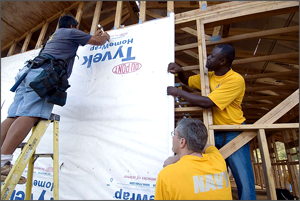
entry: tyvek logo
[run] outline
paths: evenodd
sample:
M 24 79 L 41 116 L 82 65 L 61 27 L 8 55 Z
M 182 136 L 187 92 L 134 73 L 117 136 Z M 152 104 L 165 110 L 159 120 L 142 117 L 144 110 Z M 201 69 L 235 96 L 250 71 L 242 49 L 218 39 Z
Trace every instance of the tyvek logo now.
M 116 66 L 112 69 L 112 72 L 116 74 L 125 74 L 135 72 L 139 70 L 140 68 L 141 70 L 142 65 L 140 63 L 136 62 L 129 62 L 121 64 L 120 64 Z

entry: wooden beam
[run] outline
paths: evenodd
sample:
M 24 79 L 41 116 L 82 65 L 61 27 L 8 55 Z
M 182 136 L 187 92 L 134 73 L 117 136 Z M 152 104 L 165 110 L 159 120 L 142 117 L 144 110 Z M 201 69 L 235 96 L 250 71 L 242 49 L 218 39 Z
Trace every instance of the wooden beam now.
M 148 10 L 146 10 L 146 15 L 147 15 L 155 19 L 162 18 L 164 17 L 160 15 Z
M 78 7 L 75 19 L 77 20 L 79 25 L 80 25 L 83 12 L 84 1 L 81 1 Z
M 119 28 L 121 24 L 122 13 L 123 1 L 117 1 L 116 16 L 115 14 L 114 29 L 115 29 Z
M 7 56 L 9 56 L 13 55 L 17 42 L 15 40 L 10 47 L 9 51 L 8 52 Z
M 247 101 L 247 102 L 252 101 L 267 100 L 281 100 L 287 97 L 286 95 L 277 95 L 261 96 L 252 96 L 246 95 L 248 96 L 245 96 L 243 100 L 244 102 Z
M 146 1 L 140 1 L 140 12 L 139 19 L 139 23 L 141 23 L 145 22 L 146 18 Z
M 92 35 L 96 32 L 98 23 L 99 23 L 101 12 L 103 1 L 98 1 L 97 0 L 96 5 L 93 18 L 92 24 L 91 28 L 90 35 Z
M 246 6 L 243 6 L 238 9 L 232 8 L 223 12 L 217 12 L 217 14 L 212 15 L 208 16 L 203 19 L 204 24 L 212 23 L 213 22 L 218 22 L 215 24 L 220 24 L 219 21 L 231 20 L 229 21 L 233 22 L 231 23 L 236 22 L 256 19 L 258 18 L 269 17 L 274 15 L 285 14 L 283 13 L 299 12 L 299 2 L 275 1 L 259 1 L 261 2 L 256 1 L 251 3 L 257 3 L 255 4 L 249 4 L 245 7 Z M 234 17 L 235 21 L 232 20 Z M 280 12 L 282 9 L 282 13 Z M 224 24 L 228 24 L 227 22 Z M 214 26 L 213 24 L 210 26 Z
M 260 91 L 267 90 L 276 90 L 274 91 L 288 89 L 293 90 L 297 90 L 295 89 L 299 88 L 299 84 L 294 84 L 296 85 L 282 85 L 270 86 L 266 86 L 252 87 L 248 87 L 246 88 L 246 92 Z
M 299 8 L 299 2 L 291 2 L 293 1 L 288 2 L 268 1 L 270 2 L 264 1 L 257 1 L 253 2 L 247 1 L 241 2 L 234 2 L 224 3 L 216 5 L 210 6 L 204 11 L 200 10 L 194 10 L 181 13 L 175 15 L 175 24 L 185 23 L 191 21 L 198 19 L 203 19 L 204 24 L 207 23 L 219 21 L 226 19 L 236 18 L 249 15 L 254 14 L 270 11 L 279 10 L 285 8 L 295 7 Z
M 28 31 L 26 31 L 23 35 L 10 43 L 1 48 L 1 52 L 5 50 L 9 47 L 15 42 L 18 42 L 25 38 L 27 35 Z M 54 15 L 46 20 L 50 23 L 55 19 L 60 16 L 61 12 L 60 10 L 59 12 Z M 29 30 L 33 33 L 39 29 L 44 25 L 44 22 L 41 22 L 41 23 L 34 27 L 35 28 L 33 28 Z M 67 11 L 68 11 L 72 9 L 77 6 L 80 2 L 76 2 L 74 3 L 64 10 Z
M 264 171 L 264 175 L 266 187 L 267 195 L 269 200 L 277 200 L 276 192 L 275 187 L 274 177 L 271 164 L 270 157 L 267 144 L 266 135 L 264 129 L 259 129 L 257 136 L 258 136 L 259 147 L 262 160 L 262 164 Z
M 121 24 L 122 24 L 127 20 L 130 18 L 130 14 L 129 13 L 125 15 L 121 20 Z
M 271 130 L 276 129 L 274 130 L 283 129 L 295 129 L 299 128 L 299 123 L 281 123 L 279 124 L 264 124 L 238 125 L 212 125 L 208 128 L 211 130 L 226 131 L 236 131 L 251 130 L 264 129 Z
M 167 14 L 171 13 L 169 12 L 174 12 L 174 1 L 167 1 Z
M 180 112 L 184 113 L 191 112 L 200 112 L 204 110 L 200 107 L 183 107 L 181 108 L 175 108 L 175 113 L 179 113 Z
M 240 34 L 241 35 L 232 36 L 225 38 L 223 38 L 219 41 L 215 41 L 211 42 L 212 41 L 207 41 L 206 44 L 208 46 L 220 44 L 229 43 L 246 40 L 257 38 L 262 38 L 268 36 L 287 33 L 299 31 L 299 26 L 291 26 L 293 27 L 289 27 L 274 29 L 272 30 L 260 31 L 252 33 Z M 190 44 L 182 45 L 175 48 L 175 51 L 179 51 L 182 50 L 195 48 L 197 47 L 197 43 L 192 43 Z
M 280 34 L 282 34 L 294 32 L 298 32 L 299 30 L 299 26 L 293 26 L 291 27 L 287 27 L 269 30 L 266 30 L 249 33 L 232 36 L 226 38 L 222 38 L 220 41 L 216 41 L 207 43 L 207 45 L 215 45 L 220 44 L 229 43 L 246 40 L 258 38 L 263 38 L 269 36 Z
M 264 73 L 252 75 L 249 75 L 243 76 L 245 80 L 248 80 L 262 78 L 272 78 L 286 76 L 295 76 L 299 77 L 299 72 L 295 71 L 284 71 L 286 72 L 270 73 Z
M 35 47 L 35 49 L 39 49 L 42 45 L 44 38 L 48 28 L 49 22 L 47 21 L 45 21 L 39 36 L 37 43 Z
M 31 31 L 28 31 L 28 33 L 26 37 L 20 52 L 21 53 L 25 52 L 27 50 L 29 43 L 31 39 L 32 33 Z
M 199 1 L 199 6 L 200 10 L 206 10 L 207 6 L 207 1 Z
M 281 59 L 288 59 L 299 58 L 299 52 L 294 52 L 290 53 L 277 54 L 262 56 L 249 58 L 243 59 L 234 60 L 232 63 L 232 65 L 238 65 L 242 64 L 258 62 L 265 61 L 279 61 Z
M 202 96 L 207 96 L 210 92 L 209 82 L 208 75 L 208 70 L 205 66 L 207 58 L 206 47 L 205 34 L 204 25 L 200 20 L 196 20 L 197 31 L 198 49 L 199 66 L 200 72 L 201 90 Z M 207 129 L 208 128 L 210 127 L 208 126 L 213 124 L 212 113 L 211 108 L 207 109 L 203 109 L 203 122 Z M 208 130 L 208 139 L 207 143 L 215 145 L 214 135 L 214 133 L 212 130 Z
M 260 119 L 259 120 L 254 123 L 256 124 L 272 124 L 299 103 L 299 89 L 292 94 L 278 105 Z M 221 154 L 222 154 L 225 159 L 237 150 L 254 138 L 258 134 L 255 132 L 244 132 L 240 134 L 235 138 L 220 149 Z
M 295 171 L 294 166 L 290 163 L 293 162 L 294 162 L 293 157 L 291 155 L 292 149 L 288 148 L 285 146 L 286 153 L 287 157 L 287 165 L 290 178 L 292 189 L 296 196 L 299 196 L 299 192 L 297 184 L 296 179 L 299 179 L 299 177 L 297 178 L 295 178 Z M 284 144 L 286 144 L 289 142 L 290 136 L 289 138 L 289 133 L 288 131 L 284 131 L 283 134 Z
M 138 23 L 138 20 L 137 11 L 133 11 L 135 10 L 132 6 L 131 4 L 135 4 L 133 6 L 137 7 L 136 3 L 134 2 L 136 1 L 131 1 L 131 2 L 129 1 L 124 2 L 126 3 L 126 7 L 127 7 L 130 14 L 130 19 L 131 17 L 132 24 L 134 24 Z
M 104 20 L 100 21 L 101 26 L 103 26 L 103 27 L 108 24 L 109 24 L 115 20 L 115 16 L 113 15 L 110 16 L 105 18 Z M 127 8 L 122 10 L 122 14 L 124 15 L 128 14 L 128 9 Z

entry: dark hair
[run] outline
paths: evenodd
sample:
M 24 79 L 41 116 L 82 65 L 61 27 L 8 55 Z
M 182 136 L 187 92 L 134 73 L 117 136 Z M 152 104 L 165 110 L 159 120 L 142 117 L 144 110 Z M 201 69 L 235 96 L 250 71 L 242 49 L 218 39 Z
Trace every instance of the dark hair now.
M 69 15 L 66 15 L 62 16 L 59 20 L 59 28 L 70 28 L 70 27 L 72 24 L 75 28 L 78 24 L 78 22 L 73 16 Z
M 185 118 L 177 122 L 177 130 L 178 136 L 186 139 L 187 147 L 189 150 L 200 153 L 202 152 L 207 142 L 208 137 L 207 130 L 204 124 L 200 120 L 196 119 L 189 118 Z
M 233 61 L 235 58 L 235 50 L 231 45 L 225 44 L 221 44 L 216 47 L 221 49 L 221 51 L 222 55 L 226 58 L 227 62 L 231 65 Z

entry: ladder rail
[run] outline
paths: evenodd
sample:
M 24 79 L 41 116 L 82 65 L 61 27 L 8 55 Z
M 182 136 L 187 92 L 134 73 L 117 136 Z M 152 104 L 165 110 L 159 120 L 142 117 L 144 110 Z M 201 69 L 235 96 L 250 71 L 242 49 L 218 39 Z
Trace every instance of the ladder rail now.
M 47 128 L 51 122 L 51 120 L 43 120 L 38 123 L 29 139 L 27 144 L 26 144 L 18 158 L 12 168 L 6 179 L 3 183 L 1 187 L 1 200 L 8 200 L 10 197 L 27 165 L 34 153 L 38 144 L 39 144 L 41 138 L 44 134 Z

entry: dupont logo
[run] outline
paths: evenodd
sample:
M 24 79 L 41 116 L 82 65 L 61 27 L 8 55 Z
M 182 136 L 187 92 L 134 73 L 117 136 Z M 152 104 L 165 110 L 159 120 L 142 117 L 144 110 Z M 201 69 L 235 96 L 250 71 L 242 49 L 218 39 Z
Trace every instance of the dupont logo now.
M 129 62 L 121 64 L 120 64 L 116 66 L 112 69 L 112 72 L 115 74 L 125 74 L 135 72 L 139 70 L 140 68 L 141 70 L 142 65 L 140 63 L 136 62 Z

